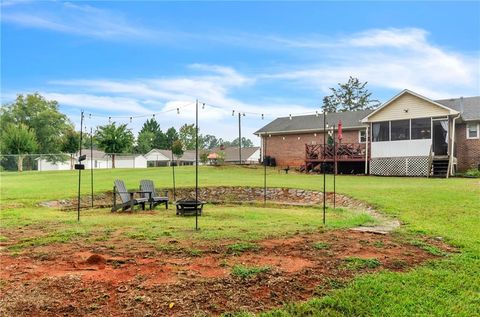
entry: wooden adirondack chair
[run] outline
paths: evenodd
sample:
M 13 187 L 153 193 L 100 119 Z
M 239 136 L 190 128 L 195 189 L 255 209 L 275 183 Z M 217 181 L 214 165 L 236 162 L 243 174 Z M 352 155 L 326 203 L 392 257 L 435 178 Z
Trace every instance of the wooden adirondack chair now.
M 135 205 L 141 205 L 143 210 L 145 210 L 145 204 L 150 201 L 150 197 L 147 192 L 135 191 L 128 191 L 125 186 L 124 181 L 116 179 L 114 182 L 113 195 L 113 203 L 112 212 L 121 209 L 124 211 L 130 208 L 131 211 L 133 211 Z M 142 197 L 134 198 L 135 193 L 143 195 Z M 117 195 L 120 197 L 121 203 L 117 205 Z M 147 197 L 143 196 L 147 193 Z
M 169 203 L 168 195 L 168 191 L 164 191 L 164 196 L 159 196 L 156 191 L 155 188 L 154 184 L 152 180 L 141 180 L 140 183 L 140 191 L 144 193 L 143 197 L 148 199 L 150 203 L 150 207 L 151 209 L 160 204 L 165 204 L 166 208 L 167 210 L 168 208 L 168 201 Z

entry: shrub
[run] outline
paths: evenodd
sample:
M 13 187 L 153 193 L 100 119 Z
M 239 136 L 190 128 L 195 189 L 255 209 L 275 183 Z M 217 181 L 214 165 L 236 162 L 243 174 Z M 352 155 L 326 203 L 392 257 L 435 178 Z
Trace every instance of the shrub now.
M 236 265 L 231 269 L 231 274 L 237 277 L 243 278 L 244 279 L 249 278 L 258 274 L 262 273 L 267 272 L 270 270 L 270 266 L 254 267 L 250 267 L 242 265 Z

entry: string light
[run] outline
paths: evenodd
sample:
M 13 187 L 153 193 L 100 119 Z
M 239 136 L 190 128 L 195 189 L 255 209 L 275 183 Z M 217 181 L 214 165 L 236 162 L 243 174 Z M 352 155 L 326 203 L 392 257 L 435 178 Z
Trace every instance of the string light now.
M 317 133 L 314 133 L 314 136 L 317 137 Z
M 130 123 L 132 123 L 132 117 L 130 117 Z
M 262 112 L 261 117 L 261 119 L 264 120 L 264 114 Z
M 289 119 L 292 120 L 292 116 L 293 115 L 289 114 Z
M 282 140 L 285 140 L 285 136 L 284 137 L 283 135 Z
M 245 113 L 241 114 L 244 116 L 245 116 Z
M 302 138 L 300 136 L 296 139 L 300 140 Z
M 315 116 L 318 117 L 319 115 L 318 111 L 315 111 Z
M 155 118 L 155 114 L 153 114 L 152 117 Z
M 232 116 L 236 115 L 235 114 L 235 110 L 232 110 Z
M 202 109 L 205 109 L 205 103 L 202 104 Z
M 180 114 L 180 109 L 179 108 L 175 109 L 177 110 L 177 114 Z
M 90 120 L 92 116 L 90 112 L 89 117 Z
M 111 123 L 111 117 L 109 117 L 109 123 Z

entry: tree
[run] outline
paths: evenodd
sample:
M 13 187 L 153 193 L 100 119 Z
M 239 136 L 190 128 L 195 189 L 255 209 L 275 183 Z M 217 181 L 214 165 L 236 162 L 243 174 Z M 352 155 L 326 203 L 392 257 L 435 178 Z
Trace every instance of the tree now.
M 202 136 L 201 141 L 201 148 L 208 149 L 212 149 L 221 145 L 219 142 L 219 138 L 218 140 L 214 135 L 210 135 L 208 134 L 204 136 Z
M 172 145 L 171 149 L 173 154 L 177 156 L 182 156 L 184 152 L 183 148 L 183 144 L 182 144 L 181 140 L 175 140 Z
M 174 127 L 170 127 L 165 133 L 165 140 L 166 144 L 165 145 L 165 149 L 171 149 L 174 142 L 175 141 L 179 139 L 178 133 Z
M 133 134 L 130 129 L 128 129 L 126 124 L 122 124 L 117 127 L 114 121 L 113 123 L 103 126 L 99 127 L 95 137 L 97 143 L 99 148 L 110 154 L 112 158 L 112 168 L 115 168 L 115 153 L 124 153 L 132 148 L 133 143 L 134 139 Z
M 209 152 L 205 151 L 201 151 L 200 156 L 200 161 L 202 164 L 206 164 L 208 162 L 208 158 Z
M 142 128 L 139 133 L 139 135 L 146 132 L 150 132 L 154 135 L 153 136 L 151 147 L 154 148 L 160 149 L 164 149 L 168 148 L 167 146 L 166 137 L 156 120 L 152 118 L 152 119 L 147 120 L 142 127 Z
M 62 152 L 70 154 L 70 159 L 71 169 L 73 169 L 74 163 L 74 155 L 79 149 L 80 137 L 80 133 L 72 129 L 70 129 L 64 134 L 61 146 L 61 150 Z
M 154 144 L 155 134 L 150 131 L 144 131 L 139 133 L 137 140 L 137 144 L 136 149 L 138 153 L 145 154 L 147 153 L 153 148 Z
M 192 150 L 196 148 L 196 131 L 194 123 L 189 125 L 185 124 L 179 129 L 179 139 L 182 143 L 184 147 L 185 150 Z M 199 144 L 200 146 L 200 141 Z
M 35 152 L 38 146 L 36 140 L 35 134 L 33 130 L 28 128 L 24 123 L 16 124 L 8 123 L 4 128 L 2 133 L 1 144 L 1 151 L 2 153 L 18 155 L 17 167 L 19 172 L 23 172 L 23 161 L 26 155 Z
M 323 104 L 322 109 L 326 112 L 339 112 L 362 110 L 372 109 L 377 107 L 381 104 L 377 99 L 371 99 L 372 93 L 366 88 L 367 82 L 362 83 L 356 78 L 350 76 L 348 82 L 344 84 L 338 84 L 340 88 L 330 88 L 332 95 L 326 96 L 323 99 Z
M 58 112 L 58 105 L 57 101 L 51 101 L 47 100 L 37 92 L 33 94 L 18 95 L 14 102 L 1 108 L 0 113 L 0 127 L 5 127 L 6 123 L 23 124 L 35 134 L 35 138 L 38 146 L 37 151 L 41 153 L 49 153 L 53 154 L 60 153 L 61 149 L 63 136 L 66 131 L 74 127 L 65 114 Z
M 253 147 L 253 142 L 251 140 L 244 137 L 242 137 L 242 147 Z M 232 141 L 233 142 L 228 142 L 229 144 L 228 146 L 238 147 L 239 145 L 239 138 L 237 138 Z M 226 146 L 228 145 L 223 144 Z

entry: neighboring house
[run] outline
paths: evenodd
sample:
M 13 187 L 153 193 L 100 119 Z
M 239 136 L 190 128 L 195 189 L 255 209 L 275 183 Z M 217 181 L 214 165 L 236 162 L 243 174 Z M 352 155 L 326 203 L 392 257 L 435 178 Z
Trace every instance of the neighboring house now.
M 171 150 L 170 150 L 153 149 L 143 156 L 147 157 L 146 158 L 148 167 L 170 166 L 172 159 L 172 154 Z M 178 158 L 175 155 L 174 159 Z
M 215 148 L 208 151 L 214 154 L 218 154 L 223 151 L 224 155 L 224 164 L 240 164 L 240 154 L 241 156 L 241 164 L 258 164 L 261 158 L 260 151 L 260 147 L 242 147 L 240 152 L 238 147 L 228 147 L 224 148 Z
M 406 175 L 410 176 L 443 175 L 451 175 L 456 171 L 464 171 L 469 168 L 477 168 L 480 163 L 480 97 L 475 97 L 440 100 L 435 101 L 408 90 L 404 90 L 374 111 L 370 110 L 327 114 L 326 121 L 330 128 L 341 120 L 343 125 L 343 139 L 336 144 L 336 151 L 331 144 L 324 149 L 323 144 L 324 135 L 322 114 L 318 115 L 278 118 L 254 133 L 262 137 L 262 150 L 265 146 L 267 156 L 274 157 L 279 165 L 304 166 L 307 170 L 318 167 L 324 160 L 330 164 L 336 159 L 338 172 L 370 173 L 376 175 Z
M 82 149 L 82 155 L 86 155 L 86 159 L 81 163 L 85 165 L 85 169 L 89 169 L 93 167 L 95 169 L 108 168 L 112 168 L 112 162 L 111 157 L 104 152 L 99 150 L 93 150 L 91 153 L 91 149 Z M 115 157 L 115 168 L 147 168 L 147 159 L 142 155 L 125 155 L 117 154 Z M 70 158 L 62 162 L 51 162 L 47 159 L 47 155 L 39 157 L 38 162 L 38 171 L 65 170 L 69 170 L 73 168 Z M 77 163 L 77 160 L 79 153 L 74 154 L 74 160 L 73 164 Z M 67 157 L 70 157 L 69 153 Z

